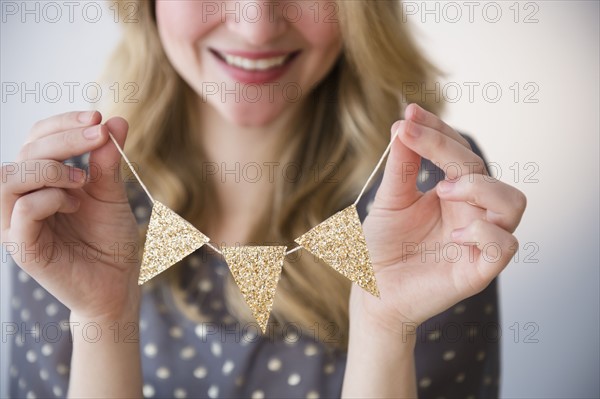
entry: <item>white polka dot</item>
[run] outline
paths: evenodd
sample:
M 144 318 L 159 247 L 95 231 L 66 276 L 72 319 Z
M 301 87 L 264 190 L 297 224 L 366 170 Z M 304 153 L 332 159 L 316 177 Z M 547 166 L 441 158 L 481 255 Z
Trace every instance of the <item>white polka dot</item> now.
M 301 380 L 300 374 L 294 373 L 289 376 L 287 381 L 290 386 L 295 386 L 299 384 Z
M 70 327 L 69 325 L 69 321 L 67 320 L 62 320 L 59 324 L 62 331 L 69 331 Z
M 45 356 L 50 356 L 53 352 L 53 346 L 47 343 L 43 345 L 41 349 L 41 353 Z
M 144 354 L 148 357 L 152 358 L 155 357 L 158 351 L 156 345 L 152 343 L 151 343 L 144 345 Z
M 229 375 L 234 368 L 235 366 L 233 361 L 229 360 L 227 360 L 223 365 L 222 369 L 222 373 L 225 375 Z
M 184 360 L 186 360 L 190 359 L 195 356 L 196 352 L 194 348 L 191 346 L 187 346 L 183 348 L 180 353 L 180 357 Z
M 461 373 L 457 375 L 455 381 L 458 383 L 462 383 L 465 379 L 465 373 Z
M 421 169 L 418 174 L 418 181 L 422 183 L 428 180 L 430 176 L 430 172 L 429 171 L 425 169 Z
M 51 317 L 57 314 L 58 312 L 58 306 L 55 302 L 51 303 L 46 307 L 46 314 Z
M 244 378 L 241 374 L 240 376 L 236 377 L 235 381 L 235 385 L 239 387 L 243 385 L 244 383 Z
M 480 353 L 479 351 L 476 357 L 477 361 L 481 361 L 484 360 L 485 356 L 485 352 L 484 351 L 480 351 Z
M 21 335 L 19 335 L 15 337 L 15 345 L 18 347 L 22 347 L 24 344 L 24 337 Z
M 159 367 L 156 372 L 157 377 L 161 379 L 166 379 L 170 377 L 170 371 L 168 368 L 164 367 Z
M 454 313 L 457 314 L 461 314 L 465 312 L 466 308 L 467 307 L 463 304 L 460 304 L 454 307 Z
M 308 344 L 305 348 L 304 350 L 304 354 L 307 356 L 313 356 L 317 354 L 318 354 L 318 349 L 316 345 L 312 344 Z
M 274 372 L 280 370 L 282 365 L 282 363 L 280 359 L 276 358 L 271 358 L 268 363 L 267 366 L 269 370 Z
M 32 294 L 33 298 L 38 301 L 43 299 L 45 295 L 44 290 L 39 287 L 35 289 L 34 290 Z
M 254 399 L 263 399 L 265 397 L 264 392 L 260 390 L 257 390 L 253 392 L 251 398 Z
M 36 399 L 36 396 L 34 392 L 30 391 L 28 391 L 26 397 L 28 399 Z
M 195 328 L 195 334 L 200 338 L 204 340 L 206 336 L 207 332 L 207 325 L 204 323 L 200 324 L 198 324 Z
M 21 377 L 20 379 L 19 377 L 18 384 L 21 389 L 25 389 L 26 387 L 27 386 L 25 381 L 24 378 Z
M 218 300 L 213 300 L 210 305 L 212 309 L 217 311 L 222 310 L 224 306 L 222 301 Z
M 142 330 L 146 330 L 147 326 L 147 324 L 146 320 L 142 319 L 141 318 L 139 325 L 140 325 L 140 329 Z
M 33 363 L 37 360 L 37 356 L 35 352 L 32 350 L 28 350 L 26 354 L 26 358 L 28 362 Z
M 19 298 L 15 297 L 14 296 L 11 300 L 11 304 L 14 309 L 18 309 L 21 305 L 21 302 Z
M 331 363 L 326 365 L 325 364 L 324 371 L 326 374 L 330 374 L 334 373 L 335 369 L 335 365 Z
M 478 335 L 478 328 L 474 326 L 470 326 L 467 333 L 468 337 L 472 338 Z
M 153 386 L 148 384 L 145 384 L 143 387 L 143 393 L 144 397 L 153 397 L 155 394 L 155 390 Z
M 242 338 L 241 345 L 249 345 L 247 344 L 253 343 L 257 341 L 258 335 L 257 331 L 251 330 L 247 330 L 243 336 Z
M 66 375 L 69 371 L 69 367 L 61 363 L 59 363 L 56 368 L 58 373 L 61 375 Z
M 42 380 L 45 381 L 49 379 L 49 372 L 45 369 L 40 369 L 39 375 Z
M 494 306 L 491 304 L 487 304 L 484 309 L 485 314 L 489 314 L 493 313 L 494 309 Z
M 430 378 L 424 377 L 426 378 L 422 378 L 419 382 L 419 387 L 424 388 L 426 388 L 430 386 L 432 381 L 431 380 Z
M 183 329 L 177 326 L 173 326 L 169 331 L 170 336 L 173 338 L 181 338 L 183 335 Z
M 468 399 L 476 399 L 476 396 L 474 395 L 469 395 L 465 398 Z
M 211 385 L 207 392 L 208 396 L 212 399 L 218 398 L 219 393 L 219 389 L 218 386 L 214 385 Z
M 222 347 L 220 343 L 215 341 L 211 343 L 211 353 L 216 357 L 220 357 L 222 353 Z
M 24 271 L 20 270 L 18 274 L 18 278 L 21 283 L 23 283 L 27 282 L 30 278 L 30 276 L 26 273 Z
M 490 385 L 492 382 L 492 378 L 489 376 L 485 376 L 483 381 L 484 385 Z
M 9 371 L 10 376 L 14 378 L 16 378 L 18 375 L 18 369 L 13 365 L 11 365 Z
M 201 262 L 198 256 L 194 255 L 195 256 L 190 256 L 188 260 L 190 266 L 191 266 L 194 268 L 196 268 L 200 266 Z
M 455 351 L 450 350 L 445 352 L 444 352 L 443 356 L 443 360 L 448 361 L 452 360 L 455 356 Z
M 298 332 L 293 330 L 291 330 L 286 333 L 284 337 L 284 342 L 289 345 L 293 345 L 297 343 L 299 339 Z
M 203 279 L 198 283 L 198 287 L 201 292 L 208 292 L 212 290 L 213 286 L 212 282 L 208 279 Z
M 367 203 L 366 208 L 365 208 L 367 213 L 370 212 L 372 206 L 374 201 L 372 200 Z
M 216 268 L 215 271 L 218 275 L 222 277 L 228 274 L 228 269 L 222 266 L 220 266 Z
M 28 321 L 30 317 L 30 311 L 27 309 L 22 309 L 20 313 L 20 316 L 23 321 Z
M 195 369 L 193 373 L 194 377 L 200 379 L 204 378 L 207 374 L 207 369 L 204 367 L 199 367 Z
M 148 211 L 146 207 L 142 206 L 137 206 L 134 211 L 136 216 L 139 218 L 145 218 L 148 213 Z
M 429 335 L 427 336 L 428 340 L 433 341 L 437 340 L 440 338 L 441 334 L 442 333 L 438 330 L 436 330 L 427 334 Z
M 320 396 L 318 392 L 314 391 L 307 392 L 306 399 L 319 399 Z
M 59 397 L 63 396 L 63 391 L 61 387 L 56 385 L 53 388 L 53 392 L 55 396 Z
M 181 399 L 185 398 L 187 397 L 187 393 L 184 389 L 180 388 L 178 388 L 174 390 L 174 398 Z

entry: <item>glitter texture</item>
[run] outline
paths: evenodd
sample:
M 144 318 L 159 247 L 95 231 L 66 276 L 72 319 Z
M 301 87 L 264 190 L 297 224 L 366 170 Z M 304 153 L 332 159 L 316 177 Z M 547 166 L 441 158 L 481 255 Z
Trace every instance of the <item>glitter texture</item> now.
M 141 285 L 193 252 L 209 241 L 209 238 L 203 234 L 192 225 L 163 204 L 158 201 L 154 201 L 146 238 L 143 257 L 138 284 Z
M 351 205 L 327 219 L 294 241 L 323 260 L 334 269 L 373 295 L 379 298 L 379 293 L 371 261 L 358 214 L 355 205 Z
M 285 246 L 238 246 L 234 247 L 222 247 L 221 251 L 230 269 L 236 283 L 240 289 L 246 302 L 251 310 L 263 333 L 265 332 L 267 324 L 272 307 L 276 289 L 282 270 L 286 250 Z

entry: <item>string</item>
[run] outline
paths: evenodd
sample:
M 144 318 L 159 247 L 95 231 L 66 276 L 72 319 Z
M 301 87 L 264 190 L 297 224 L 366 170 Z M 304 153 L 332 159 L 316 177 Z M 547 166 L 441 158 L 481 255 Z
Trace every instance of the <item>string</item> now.
M 214 246 L 209 242 L 205 243 L 205 245 L 209 247 L 219 254 L 222 255 L 223 255 L 221 251 Z
M 288 256 L 288 255 L 301 249 L 302 249 L 302 246 L 298 246 L 286 252 L 284 256 Z
M 116 147 L 127 164 L 131 171 L 138 181 L 141 186 L 144 190 L 147 195 L 150 199 L 153 204 L 154 200 L 149 191 L 144 184 L 141 179 L 136 172 L 135 169 L 116 140 L 113 135 L 109 132 L 109 135 Z
M 389 152 L 394 141 L 398 133 L 398 131 L 396 131 L 393 135 L 391 140 L 386 149 L 382 155 L 374 169 L 369 177 L 366 182 L 357 198 L 353 204 L 354 205 L 356 206 L 360 200 L 369 184 L 379 169 L 383 161 Z

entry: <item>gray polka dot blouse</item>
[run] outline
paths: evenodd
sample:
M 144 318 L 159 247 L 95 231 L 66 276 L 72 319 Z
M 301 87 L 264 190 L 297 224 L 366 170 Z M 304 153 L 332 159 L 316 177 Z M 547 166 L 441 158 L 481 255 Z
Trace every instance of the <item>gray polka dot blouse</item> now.
M 198 292 L 203 298 L 201 309 L 210 321 L 197 324 L 180 312 L 167 285 L 156 285 L 144 289 L 140 321 L 140 339 L 143 373 L 143 395 L 148 398 L 333 398 L 340 397 L 347 353 L 329 347 L 314 339 L 314 335 L 292 328 L 285 329 L 285 334 L 262 337 L 255 328 L 245 328 L 228 313 L 224 304 L 224 278 L 229 272 L 226 264 L 203 247 L 182 262 L 183 276 L 196 284 Z M 499 337 L 497 289 L 495 280 L 487 289 L 429 320 L 419 327 L 415 352 L 419 395 L 423 398 L 480 398 L 497 397 L 499 373 Z M 9 265 L 12 277 L 11 321 L 17 332 L 7 336 L 10 342 L 9 393 L 11 397 L 36 398 L 66 397 L 68 387 L 71 350 L 69 321 L 69 310 L 11 261 Z M 422 191 L 431 189 L 443 176 L 443 172 L 424 159 L 417 182 Z M 130 192 L 131 205 L 140 223 L 148 221 L 150 214 L 150 206 L 141 190 L 132 188 Z M 364 221 L 381 177 L 357 204 L 360 217 Z

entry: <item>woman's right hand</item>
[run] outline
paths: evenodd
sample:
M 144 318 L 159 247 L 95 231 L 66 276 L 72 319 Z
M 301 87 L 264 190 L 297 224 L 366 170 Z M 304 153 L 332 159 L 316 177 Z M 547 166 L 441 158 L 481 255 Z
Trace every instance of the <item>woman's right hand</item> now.
M 15 163 L 9 163 L 2 166 L 1 215 L 1 238 L 3 246 L 19 266 L 80 318 L 102 320 L 116 320 L 126 315 L 134 317 L 139 306 L 140 292 L 137 282 L 142 251 L 136 221 L 129 205 L 124 184 L 119 173 L 120 154 L 109 136 L 109 130 L 122 147 L 128 130 L 127 122 L 121 118 L 113 118 L 101 125 L 102 117 L 98 112 L 73 112 L 51 117 L 35 124 Z M 89 177 L 80 169 L 65 165 L 62 161 L 89 152 Z

